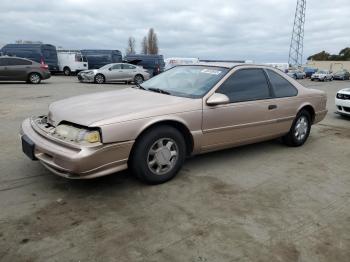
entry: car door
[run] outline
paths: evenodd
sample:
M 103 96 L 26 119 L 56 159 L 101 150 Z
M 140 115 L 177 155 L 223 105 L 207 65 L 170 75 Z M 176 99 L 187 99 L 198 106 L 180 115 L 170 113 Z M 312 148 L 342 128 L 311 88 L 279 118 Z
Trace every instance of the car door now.
M 276 108 L 273 102 L 272 92 L 268 83 L 267 77 L 262 68 L 245 68 L 234 71 L 220 87 L 215 91 L 225 95 L 231 100 L 228 104 L 213 106 L 208 106 L 204 100 L 203 106 L 203 121 L 202 125 L 203 137 L 203 143 L 202 151 L 209 151 L 227 147 L 233 145 L 244 144 L 261 140 L 273 136 L 273 112 Z
M 8 81 L 9 80 L 26 80 L 28 74 L 26 73 L 30 70 L 31 62 L 27 60 L 19 58 L 9 58 L 9 60 L 7 68 L 7 72 L 6 72 Z
M 109 70 L 108 76 L 107 78 L 111 81 L 119 81 L 123 79 L 123 77 L 122 64 L 114 64 Z
M 7 74 L 7 70 L 8 58 L 0 58 L 0 80 L 6 80 Z
M 128 64 L 122 64 L 122 68 L 123 72 L 124 75 L 126 80 L 133 80 L 136 73 L 137 73 L 136 66 Z

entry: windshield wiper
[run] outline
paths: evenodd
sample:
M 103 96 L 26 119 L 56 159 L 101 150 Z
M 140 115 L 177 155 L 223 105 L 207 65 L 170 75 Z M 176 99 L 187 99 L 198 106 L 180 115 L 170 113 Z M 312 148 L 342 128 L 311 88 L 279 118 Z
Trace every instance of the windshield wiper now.
M 155 92 L 161 93 L 164 94 L 171 95 L 171 93 L 162 89 L 156 88 L 149 88 L 146 90 L 149 90 Z

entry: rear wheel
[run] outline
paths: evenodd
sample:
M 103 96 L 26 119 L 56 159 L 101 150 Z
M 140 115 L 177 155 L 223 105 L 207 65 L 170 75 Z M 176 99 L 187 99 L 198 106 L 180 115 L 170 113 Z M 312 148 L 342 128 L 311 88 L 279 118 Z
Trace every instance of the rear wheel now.
M 185 160 L 186 152 L 186 144 L 183 136 L 178 130 L 170 126 L 159 126 L 149 130 L 138 139 L 133 150 L 129 163 L 129 166 L 133 173 L 142 181 L 149 184 L 159 184 L 171 180 L 178 172 L 181 168 Z
M 29 74 L 28 78 L 28 82 L 32 84 L 40 84 L 41 80 L 41 78 L 40 74 L 36 73 L 33 73 Z
M 70 76 L 71 75 L 71 71 L 69 67 L 65 67 L 63 70 L 64 75 L 66 76 Z
M 99 84 L 103 84 L 105 81 L 105 77 L 101 74 L 97 74 L 94 79 L 95 83 Z
M 310 133 L 311 127 L 311 118 L 310 113 L 306 110 L 302 109 L 297 115 L 288 134 L 286 135 L 282 138 L 285 143 L 289 146 L 291 146 L 295 147 L 303 145 L 306 141 Z
M 143 83 L 144 79 L 142 75 L 139 74 L 135 76 L 134 79 L 134 83 L 138 85 Z

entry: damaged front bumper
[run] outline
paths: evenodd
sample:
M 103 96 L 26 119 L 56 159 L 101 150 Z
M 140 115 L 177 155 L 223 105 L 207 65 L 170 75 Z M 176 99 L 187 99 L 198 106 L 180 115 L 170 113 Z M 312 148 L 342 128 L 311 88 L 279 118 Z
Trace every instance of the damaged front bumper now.
M 20 134 L 22 141 L 22 147 L 24 152 L 33 160 L 38 160 L 47 168 L 54 173 L 67 178 L 76 179 L 88 179 L 106 175 L 126 169 L 129 155 L 134 141 L 107 144 L 99 143 L 89 146 L 72 143 L 55 138 L 52 134 L 52 127 L 47 125 L 41 124 L 40 118 L 29 118 L 23 121 Z

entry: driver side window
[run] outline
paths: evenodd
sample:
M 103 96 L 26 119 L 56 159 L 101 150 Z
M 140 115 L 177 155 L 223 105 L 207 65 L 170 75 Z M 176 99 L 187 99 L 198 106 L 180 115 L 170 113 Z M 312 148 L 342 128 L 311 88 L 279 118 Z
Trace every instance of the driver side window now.
M 231 103 L 268 99 L 271 98 L 270 90 L 265 74 L 262 69 L 257 68 L 255 69 L 241 69 L 235 72 L 218 88 L 217 92 L 224 94 L 229 97 Z

